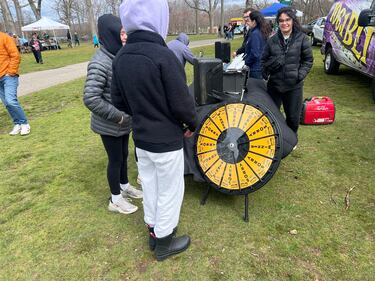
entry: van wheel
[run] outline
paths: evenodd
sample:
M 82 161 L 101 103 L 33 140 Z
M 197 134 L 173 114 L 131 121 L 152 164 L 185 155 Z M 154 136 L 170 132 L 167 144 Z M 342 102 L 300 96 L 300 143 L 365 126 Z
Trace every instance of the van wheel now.
M 372 83 L 372 94 L 374 102 L 375 102 L 375 78 L 373 78 Z
M 325 54 L 324 67 L 325 72 L 328 74 L 337 74 L 339 69 L 340 64 L 334 57 L 332 50 L 332 48 L 328 48 Z
M 317 40 L 315 38 L 313 32 L 310 36 L 311 44 L 312 46 L 316 46 L 317 44 Z

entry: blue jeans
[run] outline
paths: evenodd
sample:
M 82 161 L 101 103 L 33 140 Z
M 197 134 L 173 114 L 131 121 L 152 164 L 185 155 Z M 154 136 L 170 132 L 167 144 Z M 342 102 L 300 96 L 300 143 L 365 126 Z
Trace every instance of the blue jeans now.
M 18 80 L 19 80 L 18 76 L 4 76 L 0 78 L 0 98 L 2 102 L 5 106 L 15 125 L 18 124 L 27 124 L 28 121 L 24 112 L 18 101 L 17 96 L 17 88 L 19 83 Z

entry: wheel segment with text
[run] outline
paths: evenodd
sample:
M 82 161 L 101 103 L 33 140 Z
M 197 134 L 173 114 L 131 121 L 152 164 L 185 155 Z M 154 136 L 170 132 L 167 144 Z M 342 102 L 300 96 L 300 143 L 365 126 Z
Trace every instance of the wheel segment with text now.
M 260 188 L 270 180 L 277 169 L 280 162 L 282 152 L 280 148 L 282 139 L 280 136 L 280 131 L 279 126 L 272 113 L 263 106 L 240 102 L 234 103 L 222 103 L 212 109 L 202 121 L 196 132 L 194 149 L 195 159 L 200 170 L 206 181 L 221 192 L 237 195 L 250 193 Z

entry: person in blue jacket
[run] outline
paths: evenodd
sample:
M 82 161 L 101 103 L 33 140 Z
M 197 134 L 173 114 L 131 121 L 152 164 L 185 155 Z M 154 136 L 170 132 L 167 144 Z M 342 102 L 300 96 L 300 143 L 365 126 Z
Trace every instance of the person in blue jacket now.
M 94 34 L 93 37 L 93 44 L 94 48 L 99 48 L 99 42 L 98 38 L 96 34 Z
M 250 69 L 249 74 L 249 78 L 262 79 L 261 63 L 261 59 L 264 47 L 269 36 L 271 32 L 270 28 L 263 16 L 259 11 L 254 11 L 250 13 L 250 24 L 251 32 L 247 41 L 245 51 L 245 63 Z

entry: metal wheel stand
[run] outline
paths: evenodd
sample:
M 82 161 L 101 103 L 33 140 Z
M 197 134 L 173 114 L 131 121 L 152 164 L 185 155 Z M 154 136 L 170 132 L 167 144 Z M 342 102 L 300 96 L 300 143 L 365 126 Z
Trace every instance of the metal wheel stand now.
M 248 194 L 245 194 L 244 197 L 244 214 L 243 219 L 245 222 L 249 222 L 249 211 L 248 213 L 249 205 Z M 202 194 L 201 200 L 200 203 L 201 205 L 205 205 L 207 201 L 211 187 L 208 185 L 206 189 Z

